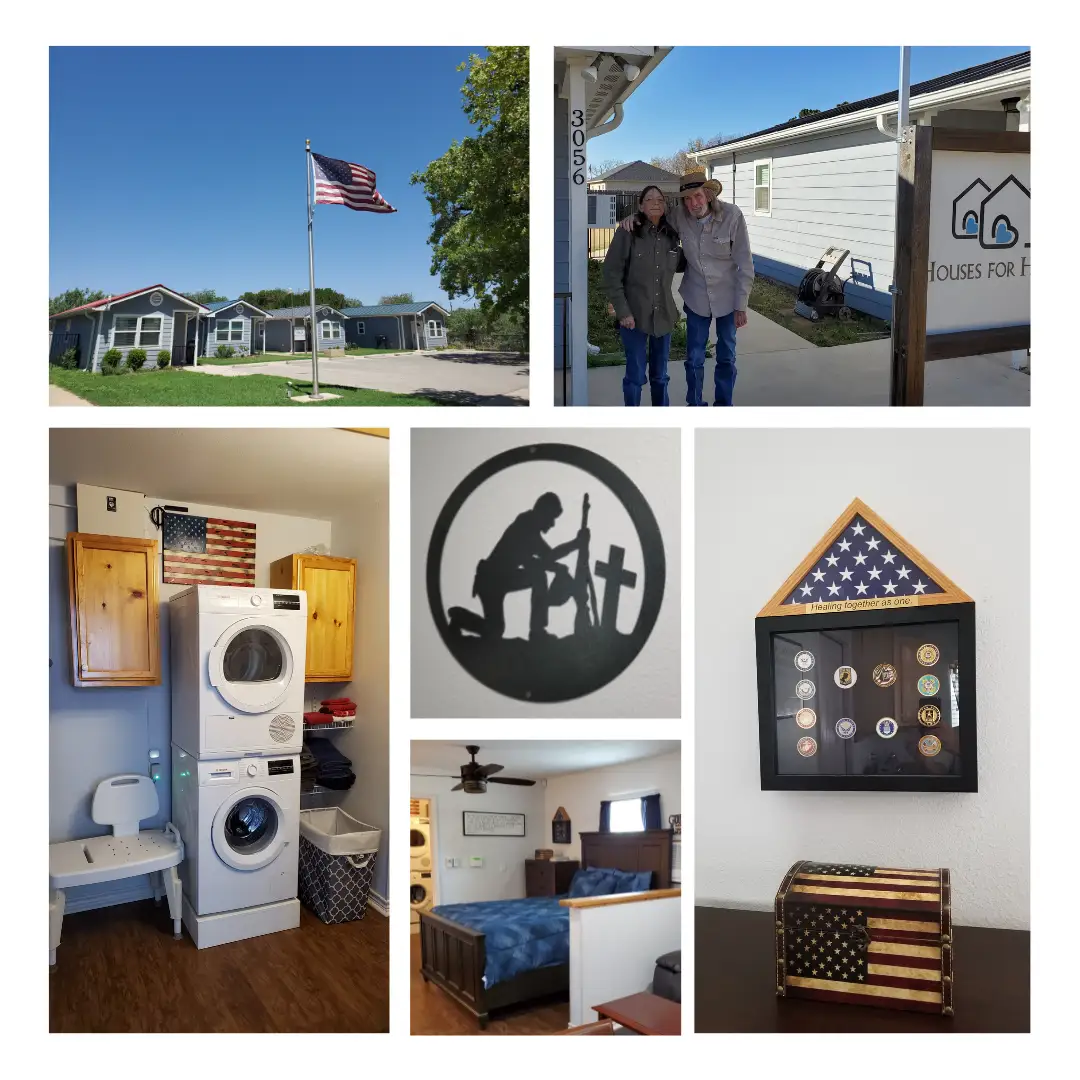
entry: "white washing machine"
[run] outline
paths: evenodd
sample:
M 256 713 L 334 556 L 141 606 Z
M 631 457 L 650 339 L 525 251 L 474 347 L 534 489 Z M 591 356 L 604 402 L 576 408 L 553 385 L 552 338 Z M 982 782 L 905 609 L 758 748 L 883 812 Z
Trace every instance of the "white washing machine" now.
M 307 626 L 306 594 L 302 591 L 210 586 L 199 585 L 170 598 L 172 729 L 172 742 L 199 759 L 234 758 L 251 753 L 297 754 L 302 750 Z
M 415 871 L 411 871 L 410 919 L 411 923 L 418 927 L 420 912 L 430 911 L 435 905 L 435 892 L 433 875 L 429 872 Z
M 431 844 L 430 801 L 426 799 L 411 799 L 410 834 L 410 862 L 412 871 L 431 871 L 433 867 L 433 856 Z
M 298 875 L 300 787 L 300 768 L 298 755 L 277 757 L 256 755 L 231 759 L 199 760 L 174 744 L 172 748 L 172 817 L 184 841 L 186 857 L 179 869 L 183 893 L 183 922 L 200 948 L 299 926 Z

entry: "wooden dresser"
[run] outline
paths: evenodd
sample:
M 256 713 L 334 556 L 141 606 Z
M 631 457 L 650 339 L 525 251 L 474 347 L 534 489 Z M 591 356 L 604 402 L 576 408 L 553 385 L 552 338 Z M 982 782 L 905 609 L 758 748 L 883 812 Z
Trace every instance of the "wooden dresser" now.
M 573 876 L 580 866 L 578 860 L 547 860 L 525 859 L 526 876 L 526 897 L 554 896 L 568 893 Z

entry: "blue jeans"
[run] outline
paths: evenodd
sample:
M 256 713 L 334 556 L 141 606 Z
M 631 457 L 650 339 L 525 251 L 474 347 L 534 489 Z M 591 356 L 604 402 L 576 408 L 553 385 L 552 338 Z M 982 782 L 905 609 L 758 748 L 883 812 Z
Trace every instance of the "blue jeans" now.
M 701 316 L 684 306 L 687 323 L 687 358 L 684 365 L 687 379 L 687 406 L 699 406 L 704 404 L 702 397 L 704 375 L 705 349 L 708 339 L 711 320 L 709 316 Z M 716 319 L 717 340 L 714 378 L 715 406 L 731 406 L 736 375 L 736 341 L 735 312 Z
M 668 362 L 670 347 L 670 333 L 662 336 L 652 336 L 636 329 L 632 330 L 619 326 L 626 359 L 626 373 L 623 380 L 624 406 L 639 406 L 641 401 L 641 389 L 646 381 L 646 366 L 647 366 L 652 406 L 668 406 Z

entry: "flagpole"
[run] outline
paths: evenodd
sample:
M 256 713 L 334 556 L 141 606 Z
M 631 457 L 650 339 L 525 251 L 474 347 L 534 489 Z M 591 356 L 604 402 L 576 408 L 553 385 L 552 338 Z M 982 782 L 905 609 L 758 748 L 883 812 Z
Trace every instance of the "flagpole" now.
M 310 323 L 312 346 L 312 374 L 313 378 L 312 397 L 317 399 L 320 395 L 318 379 L 317 358 L 317 337 L 313 237 L 313 221 L 314 207 L 312 201 L 312 172 L 313 164 L 311 160 L 310 139 L 306 139 L 308 222 L 310 296 Z

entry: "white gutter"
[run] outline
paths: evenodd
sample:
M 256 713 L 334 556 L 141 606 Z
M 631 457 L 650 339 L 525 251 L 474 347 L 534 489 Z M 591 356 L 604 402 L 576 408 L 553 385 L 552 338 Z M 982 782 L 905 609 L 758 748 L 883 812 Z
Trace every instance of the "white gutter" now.
M 587 140 L 612 131 L 620 126 L 624 117 L 624 111 L 622 102 L 616 102 L 613 106 L 613 115 L 611 119 L 587 133 Z
M 898 132 L 898 128 L 890 128 L 885 113 L 878 113 L 876 117 L 876 125 L 877 129 L 881 134 L 894 141 L 898 141 L 899 137 Z
M 849 113 L 752 138 L 730 142 L 723 145 L 689 153 L 688 157 L 696 161 L 704 161 L 729 153 L 747 151 L 772 144 L 801 139 L 809 135 L 821 135 L 868 123 L 877 124 L 878 116 L 896 118 L 898 111 L 898 102 Z M 910 107 L 912 112 L 930 108 L 941 109 L 950 106 L 958 106 L 969 100 L 1012 91 L 1017 92 L 1030 85 L 1031 73 L 1028 68 L 1006 73 L 976 82 L 921 95 L 911 100 Z M 889 138 L 896 138 L 895 134 L 888 133 Z

